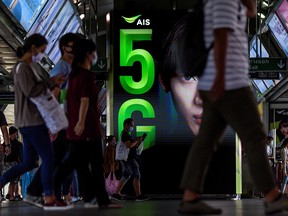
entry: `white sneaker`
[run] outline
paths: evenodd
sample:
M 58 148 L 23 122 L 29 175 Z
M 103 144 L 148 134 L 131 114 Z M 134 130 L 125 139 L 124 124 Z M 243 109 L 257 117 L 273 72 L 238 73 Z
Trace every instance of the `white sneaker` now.
M 38 207 L 42 208 L 44 204 L 44 199 L 41 195 L 41 197 L 29 195 L 30 194 L 26 194 L 25 199 L 24 197 L 23 201 Z

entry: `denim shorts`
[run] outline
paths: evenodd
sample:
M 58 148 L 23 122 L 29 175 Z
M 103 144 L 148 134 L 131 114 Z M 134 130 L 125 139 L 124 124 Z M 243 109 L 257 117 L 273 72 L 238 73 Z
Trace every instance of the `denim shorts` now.
M 121 162 L 122 170 L 122 179 L 124 182 L 128 180 L 131 177 L 138 179 L 142 178 L 141 177 L 140 171 L 139 169 L 139 165 L 136 159 L 129 159 L 126 161 L 119 161 Z

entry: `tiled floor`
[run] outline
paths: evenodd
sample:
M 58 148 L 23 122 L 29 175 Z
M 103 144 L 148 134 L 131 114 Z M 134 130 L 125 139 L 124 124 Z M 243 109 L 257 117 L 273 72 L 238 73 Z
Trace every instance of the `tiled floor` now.
M 142 216 L 168 216 L 179 215 L 176 210 L 179 203 L 179 200 L 166 199 L 166 200 L 153 199 L 145 202 L 141 202 L 129 201 L 123 202 L 124 208 L 122 209 L 105 210 L 91 209 L 84 209 L 83 203 L 77 203 L 73 209 L 65 211 L 51 212 L 44 211 L 41 209 L 27 204 L 23 202 L 2 202 L 0 209 L 0 215 L 3 216 L 52 216 L 81 216 Z M 208 203 L 216 207 L 219 207 L 223 209 L 223 216 L 264 216 L 263 200 L 259 199 L 255 199 L 229 200 L 224 200 L 204 200 Z M 281 214 L 277 214 L 274 216 L 281 216 L 288 215 L 288 212 L 282 212 Z

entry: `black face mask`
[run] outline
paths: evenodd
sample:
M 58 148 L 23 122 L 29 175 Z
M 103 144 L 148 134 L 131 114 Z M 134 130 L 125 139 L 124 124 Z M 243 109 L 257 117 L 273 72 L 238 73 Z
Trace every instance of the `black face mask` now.
M 72 46 L 67 45 L 65 46 L 64 47 L 64 51 L 70 54 L 73 54 L 73 51 Z M 66 47 L 72 48 L 71 49 L 71 51 L 67 51 Z

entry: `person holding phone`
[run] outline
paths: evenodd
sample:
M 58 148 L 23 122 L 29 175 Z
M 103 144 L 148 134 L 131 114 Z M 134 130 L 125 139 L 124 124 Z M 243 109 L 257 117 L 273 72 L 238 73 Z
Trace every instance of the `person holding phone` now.
M 126 147 L 130 149 L 127 161 L 122 160 L 120 161 L 122 169 L 122 177 L 119 182 L 116 192 L 116 193 L 111 196 L 111 199 L 118 201 L 120 201 L 124 200 L 121 194 L 121 192 L 127 181 L 132 177 L 133 177 L 133 186 L 136 196 L 136 201 L 145 201 L 149 199 L 150 198 L 143 195 L 142 196 L 140 182 L 141 176 L 139 166 L 139 161 L 137 161 L 137 149 L 145 137 L 145 133 L 144 135 L 135 139 L 132 138 L 131 133 L 133 131 L 134 127 L 134 121 L 132 118 L 129 118 L 125 119 L 123 124 L 124 128 L 122 132 L 121 133 L 121 140 L 126 146 Z

